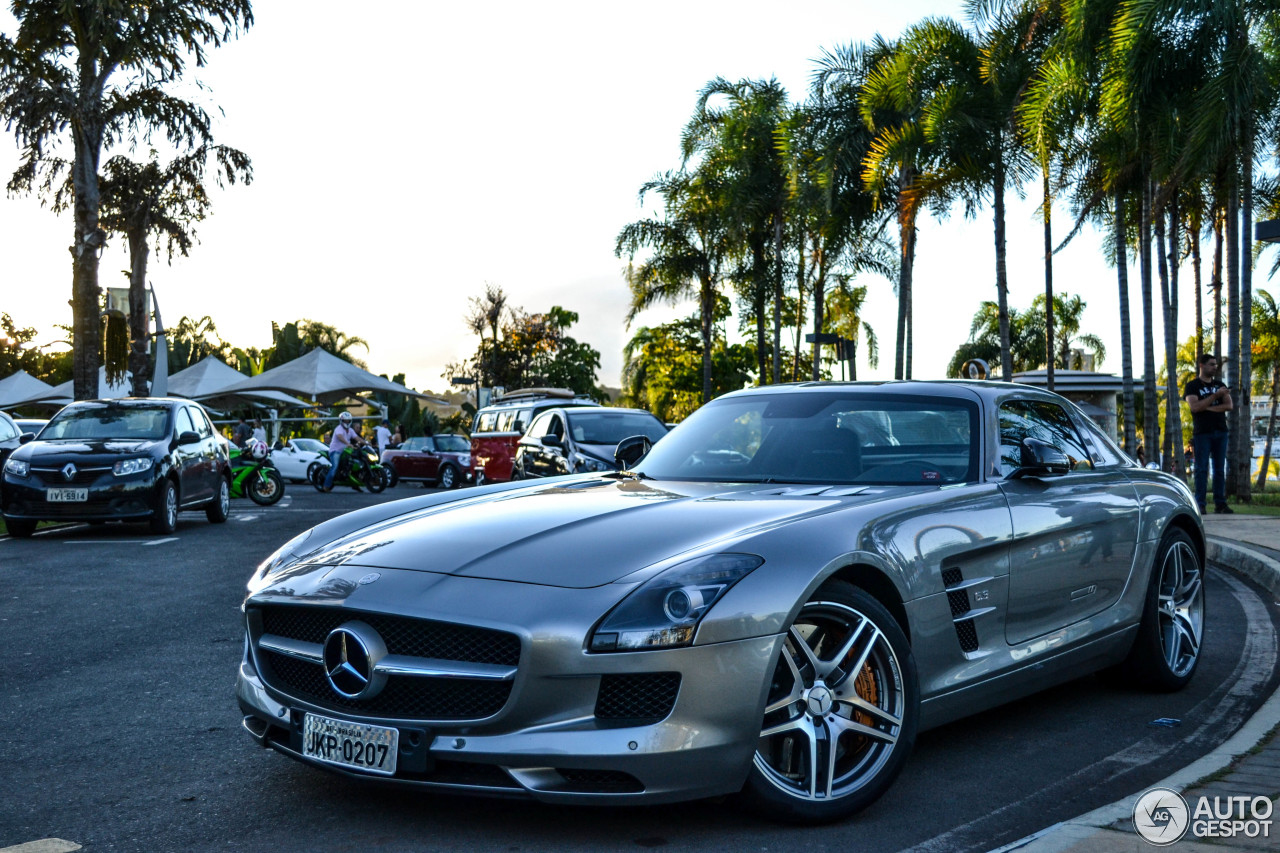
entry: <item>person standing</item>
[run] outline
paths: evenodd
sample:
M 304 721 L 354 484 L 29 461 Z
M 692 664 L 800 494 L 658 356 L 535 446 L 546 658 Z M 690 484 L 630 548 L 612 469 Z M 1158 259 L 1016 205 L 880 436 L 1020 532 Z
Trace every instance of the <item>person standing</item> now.
M 1194 475 L 1196 501 L 1202 514 L 1207 512 L 1207 480 L 1212 466 L 1215 513 L 1233 513 L 1232 509 L 1227 505 L 1225 491 L 1225 468 L 1228 440 L 1228 429 L 1226 413 L 1234 408 L 1230 391 L 1218 378 L 1219 359 L 1214 354 L 1206 353 L 1198 360 L 1199 375 L 1185 386 L 1183 396 L 1190 409 L 1193 423 L 1192 445 L 1195 460 Z
M 255 418 L 252 431 L 252 436 L 253 440 L 260 441 L 265 444 L 267 440 L 267 434 L 261 419 Z
M 232 435 L 232 440 L 235 445 L 243 449 L 252 436 L 253 430 L 246 421 L 245 417 L 241 415 L 234 429 Z
M 376 448 L 381 459 L 381 453 L 390 448 L 392 441 L 392 434 L 388 420 L 384 419 L 376 429 L 374 435 Z
M 330 466 L 325 478 L 324 487 L 325 492 L 331 491 L 338 467 L 339 460 L 344 450 L 350 446 L 358 446 L 361 442 L 359 434 L 352 426 L 352 417 L 350 413 L 344 411 L 339 416 L 339 424 L 334 428 L 329 447 Z

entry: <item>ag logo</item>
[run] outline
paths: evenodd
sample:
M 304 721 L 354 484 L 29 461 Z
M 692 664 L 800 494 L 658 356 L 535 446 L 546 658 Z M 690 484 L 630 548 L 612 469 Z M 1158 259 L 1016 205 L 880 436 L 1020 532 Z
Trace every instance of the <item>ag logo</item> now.
M 1133 823 L 1136 831 L 1145 841 L 1158 846 L 1167 846 L 1179 841 L 1188 831 L 1190 813 L 1186 803 L 1179 793 L 1167 788 L 1154 788 L 1141 795 L 1135 804 L 1133 814 Z

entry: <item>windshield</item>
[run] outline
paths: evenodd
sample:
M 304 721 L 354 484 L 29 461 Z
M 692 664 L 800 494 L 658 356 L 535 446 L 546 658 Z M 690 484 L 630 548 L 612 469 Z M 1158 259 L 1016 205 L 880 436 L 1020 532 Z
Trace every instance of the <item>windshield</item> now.
M 324 453 L 327 454 L 328 450 L 327 446 L 318 440 L 307 438 L 293 439 L 293 443 L 298 450 L 306 452 Z
M 165 407 L 100 405 L 65 409 L 52 419 L 40 436 L 41 440 L 84 439 L 158 440 L 170 436 L 169 409 Z
M 654 447 L 638 469 L 651 477 L 720 482 L 753 482 L 819 484 L 854 483 L 865 484 L 936 485 L 977 479 L 978 410 L 976 404 L 963 400 L 832 391 L 825 393 L 758 394 L 714 401 L 701 408 Z
M 604 445 L 615 445 L 629 436 L 644 435 L 654 442 L 668 434 L 665 426 L 652 415 L 635 412 L 611 412 L 595 410 L 587 412 L 567 412 L 570 432 L 575 442 Z
M 435 445 L 438 452 L 469 452 L 470 448 L 469 440 L 462 436 L 456 435 L 443 435 L 435 437 Z

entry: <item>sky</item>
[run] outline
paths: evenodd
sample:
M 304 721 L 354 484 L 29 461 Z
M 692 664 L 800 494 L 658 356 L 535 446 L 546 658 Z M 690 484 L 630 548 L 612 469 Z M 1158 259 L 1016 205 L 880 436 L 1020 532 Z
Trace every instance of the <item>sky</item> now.
M 619 386 L 623 345 L 636 328 L 693 314 L 694 302 L 644 311 L 628 330 L 625 261 L 613 255 L 617 234 L 629 222 L 660 214 L 656 195 L 639 204 L 638 188 L 654 175 L 679 166 L 679 139 L 701 89 L 710 79 L 778 78 L 795 102 L 803 100 L 821 51 L 881 34 L 892 37 L 926 16 L 963 17 L 959 0 L 755 2 L 519 3 L 503 0 L 482 4 L 377 0 L 353 15 L 350 2 L 258 0 L 254 26 L 186 75 L 205 84 L 217 142 L 244 150 L 253 160 L 254 182 L 214 192 L 212 216 L 197 226 L 198 243 L 187 258 L 150 260 L 149 274 L 166 324 L 209 315 L 224 339 L 238 346 L 270 346 L 272 320 L 318 319 L 369 341 L 369 353 L 357 352 L 375 373 L 406 373 L 406 383 L 420 390 L 445 390 L 445 365 L 474 353 L 477 341 L 464 322 L 469 300 L 491 283 L 503 286 L 512 305 L 537 313 L 559 304 L 582 318 L 568 333 L 601 351 L 600 383 Z M 956 214 L 921 222 L 915 271 L 915 378 L 940 378 L 982 301 L 996 299 L 991 211 L 984 208 L 973 221 Z M 72 217 L 54 214 L 33 198 L 0 197 L 0 310 L 40 332 L 39 344 L 61 337 L 54 324 L 70 323 Z M 1120 372 L 1117 276 L 1104 260 L 1101 235 L 1088 228 L 1055 259 L 1055 289 L 1085 298 L 1082 331 L 1100 335 L 1109 350 L 1101 370 Z M 1031 185 L 1027 201 L 1010 194 L 1008 257 L 1011 307 L 1024 310 L 1044 287 L 1041 228 Z M 869 275 L 866 319 L 881 341 L 880 365 L 872 370 L 860 348 L 859 378 L 892 378 L 896 309 L 893 282 Z M 124 287 L 128 258 L 124 239 L 115 236 L 102 256 L 100 284 Z M 12 135 L 0 135 L 0 176 L 7 178 L 19 161 Z M 1186 274 L 1178 338 L 1193 333 L 1193 292 Z M 1141 306 L 1136 286 L 1130 290 L 1135 339 L 1141 341 Z M 5 3 L 0 32 L 17 31 Z M 1054 208 L 1061 232 L 1069 214 Z

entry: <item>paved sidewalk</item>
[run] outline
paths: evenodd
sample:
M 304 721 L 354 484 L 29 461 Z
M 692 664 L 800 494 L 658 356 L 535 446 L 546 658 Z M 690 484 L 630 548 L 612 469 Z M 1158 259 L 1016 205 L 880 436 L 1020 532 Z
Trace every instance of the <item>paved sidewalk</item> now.
M 1167 848 L 1178 853 L 1224 853 L 1228 851 L 1280 851 L 1280 691 L 1270 697 L 1246 724 L 1220 748 L 1152 787 L 1164 787 L 1180 793 L 1193 817 L 1204 796 L 1210 809 L 1216 804 L 1225 812 L 1229 797 L 1260 798 L 1244 808 L 1246 819 L 1269 811 L 1261 797 L 1270 800 L 1269 823 L 1243 821 L 1235 830 L 1235 837 L 1196 840 L 1191 832 Z M 1280 517 L 1235 515 L 1229 516 L 1210 515 L 1204 518 L 1210 564 L 1245 575 L 1271 593 L 1271 605 L 1280 609 Z M 1120 801 L 1047 829 L 998 850 L 1032 853 L 1147 853 L 1158 848 L 1140 837 L 1134 829 L 1132 816 L 1135 803 L 1144 792 L 1139 791 Z

